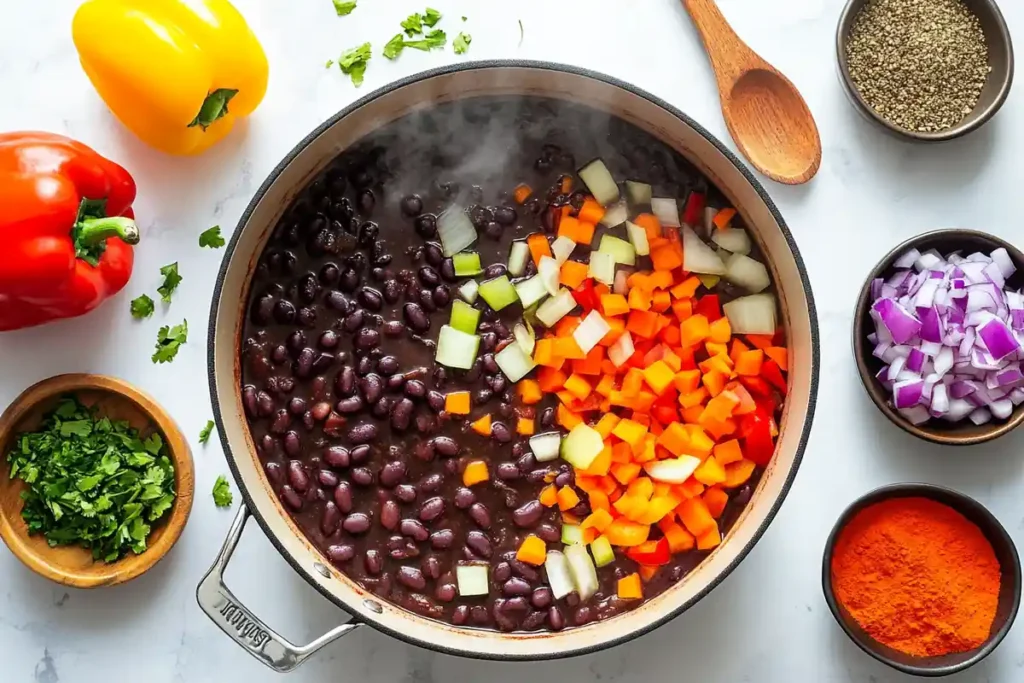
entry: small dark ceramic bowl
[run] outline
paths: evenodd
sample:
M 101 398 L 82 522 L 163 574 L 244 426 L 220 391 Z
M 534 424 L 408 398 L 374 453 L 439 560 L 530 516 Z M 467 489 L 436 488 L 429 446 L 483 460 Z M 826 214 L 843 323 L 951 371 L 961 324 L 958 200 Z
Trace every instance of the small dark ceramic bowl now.
M 1005 102 L 1012 84 L 1014 71 L 1014 58 L 1010 32 L 995 0 L 964 0 L 965 4 L 978 18 L 985 35 L 991 71 L 974 110 L 955 126 L 942 131 L 929 133 L 913 131 L 894 124 L 875 112 L 862 96 L 851 78 L 846 51 L 848 38 L 858 13 L 870 0 L 848 0 L 839 21 L 836 39 L 837 56 L 841 82 L 851 102 L 860 113 L 896 135 L 918 141 L 931 142 L 945 141 L 960 137 L 979 128 L 991 119 Z
M 1018 289 L 1024 286 L 1024 254 L 1018 248 L 1002 239 L 982 232 L 964 229 L 945 229 L 925 233 L 904 242 L 885 255 L 869 274 L 863 286 L 857 303 L 853 329 L 853 343 L 858 372 L 871 399 L 887 418 L 908 433 L 931 442 L 947 445 L 970 445 L 989 441 L 1010 432 L 1024 421 L 1024 403 L 1016 407 L 1007 420 L 995 420 L 983 425 L 975 425 L 967 419 L 953 424 L 936 418 L 920 425 L 914 425 L 896 410 L 891 403 L 891 394 L 874 378 L 885 364 L 873 355 L 873 346 L 866 338 L 875 328 L 869 312 L 872 303 L 871 284 L 875 278 L 886 278 L 894 272 L 893 264 L 899 256 L 913 248 L 923 252 L 933 248 L 945 256 L 958 250 L 965 255 L 978 251 L 988 253 L 1000 247 L 1005 248 L 1018 269 L 1007 282 L 1007 287 Z
M 1021 597 L 1021 569 L 1019 556 L 1011 538 L 996 517 L 977 501 L 954 490 L 923 483 L 905 483 L 891 485 L 876 489 L 856 500 L 841 514 L 826 543 L 822 567 L 822 583 L 825 599 L 834 617 L 850 639 L 865 652 L 879 661 L 907 674 L 928 677 L 946 676 L 969 668 L 992 653 L 1010 630 L 1017 614 Z M 840 533 L 855 515 L 865 508 L 885 500 L 908 497 L 923 497 L 951 507 L 976 525 L 991 544 L 1001 568 L 1001 583 L 995 618 L 988 639 L 977 649 L 962 653 L 931 657 L 914 657 L 892 649 L 880 643 L 867 634 L 838 602 L 833 592 L 831 566 L 836 541 Z

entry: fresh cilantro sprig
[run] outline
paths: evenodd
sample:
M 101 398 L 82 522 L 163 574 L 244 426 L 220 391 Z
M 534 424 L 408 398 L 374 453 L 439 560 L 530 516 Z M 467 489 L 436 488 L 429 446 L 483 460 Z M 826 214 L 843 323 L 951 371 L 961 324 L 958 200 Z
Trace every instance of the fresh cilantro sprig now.
M 208 420 L 206 424 L 201 431 L 199 437 L 199 442 L 202 444 L 206 444 L 209 440 L 212 433 L 215 427 L 215 424 L 213 420 Z
M 164 276 L 164 280 L 161 286 L 157 290 L 161 296 L 161 300 L 166 303 L 170 303 L 172 294 L 183 280 L 179 273 L 178 263 L 176 262 L 165 266 L 160 269 L 160 273 Z
M 424 12 L 422 21 L 425 25 L 432 28 L 442 19 L 443 15 L 438 10 L 428 7 L 427 7 Z
M 153 299 L 147 295 L 143 294 L 130 302 L 130 307 L 131 315 L 136 319 L 144 319 L 149 317 L 154 313 L 155 307 Z
M 468 34 L 460 32 L 453 42 L 453 47 L 455 54 L 464 54 L 468 49 L 472 40 L 472 36 Z
M 440 29 L 435 29 L 426 34 L 423 39 L 414 41 L 404 41 L 405 47 L 428 51 L 432 49 L 443 47 L 447 41 L 446 33 Z
M 422 33 L 423 19 L 423 15 L 416 13 L 409 16 L 401 22 L 400 26 L 404 29 L 405 33 L 410 37 Z
M 358 88 L 363 83 L 368 61 L 371 59 L 372 55 L 371 43 L 367 42 L 366 43 L 346 51 L 339 58 L 338 63 L 342 72 L 350 76 L 353 84 Z
M 357 3 L 356 1 L 333 0 L 335 10 L 338 16 L 346 16 L 356 9 Z
M 199 246 L 215 249 L 223 247 L 226 243 L 221 234 L 221 229 L 218 224 L 202 232 L 199 237 Z
M 172 327 L 164 326 L 159 329 L 155 352 L 152 357 L 152 362 L 160 364 L 170 362 L 175 358 L 181 346 L 187 342 L 188 330 L 186 319 L 181 324 Z
M 233 495 L 230 486 L 230 484 L 224 476 L 220 474 L 215 482 L 212 493 L 216 507 L 230 507 L 233 501 Z
M 385 46 L 382 55 L 390 60 L 396 59 L 404 49 L 405 45 L 404 37 L 402 33 L 397 33 Z
M 7 455 L 11 477 L 24 481 L 22 516 L 30 534 L 43 534 L 50 546 L 77 544 L 91 550 L 94 559 L 114 562 L 130 550 L 137 554 L 145 551 L 152 524 L 159 521 L 172 506 L 175 498 L 173 465 L 160 435 L 155 433 L 145 439 L 125 421 L 113 421 L 69 397 L 61 400 L 36 431 L 19 434 L 14 447 Z

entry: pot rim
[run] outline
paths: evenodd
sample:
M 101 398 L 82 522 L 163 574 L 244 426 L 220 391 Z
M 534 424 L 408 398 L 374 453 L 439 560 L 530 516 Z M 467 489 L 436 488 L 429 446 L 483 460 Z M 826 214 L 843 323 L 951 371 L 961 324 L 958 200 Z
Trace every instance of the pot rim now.
M 807 301 L 812 355 L 812 369 L 806 414 L 791 468 L 763 522 L 748 542 L 718 576 L 689 600 L 642 627 L 601 643 L 555 653 L 519 654 L 494 654 L 449 647 L 439 642 L 426 641 L 388 627 L 371 618 L 366 623 L 377 630 L 406 643 L 445 654 L 482 660 L 505 661 L 545 661 L 581 656 L 626 643 L 650 632 L 674 619 L 705 597 L 723 582 L 747 556 L 763 536 L 787 497 L 803 459 L 815 413 L 820 359 L 820 344 L 816 308 L 807 270 L 794 238 L 781 214 L 764 187 L 745 164 L 715 136 L 679 109 L 651 93 L 614 77 L 588 69 L 554 62 L 511 59 L 496 59 L 465 62 L 422 71 L 389 83 L 344 107 L 302 138 L 274 168 L 260 186 L 242 214 L 225 249 L 214 287 L 208 326 L 207 358 L 210 395 L 215 422 L 226 460 L 244 503 L 280 556 L 311 586 L 326 599 L 360 622 L 365 618 L 337 596 L 323 587 L 284 549 L 251 496 L 236 463 L 225 433 L 215 377 L 215 334 L 218 306 L 229 264 L 237 246 L 242 230 L 265 194 L 287 167 L 317 138 L 344 118 L 373 101 L 416 82 L 459 72 L 486 69 L 518 68 L 560 72 L 602 82 L 644 99 L 668 112 L 691 128 L 721 153 L 743 176 L 764 203 L 779 227 L 793 257 Z

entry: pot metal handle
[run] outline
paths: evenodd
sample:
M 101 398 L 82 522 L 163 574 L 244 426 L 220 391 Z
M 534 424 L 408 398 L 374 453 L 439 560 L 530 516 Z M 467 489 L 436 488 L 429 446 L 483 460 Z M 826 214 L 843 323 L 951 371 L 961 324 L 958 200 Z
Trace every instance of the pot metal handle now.
M 328 644 L 351 632 L 360 626 L 360 622 L 348 623 L 339 626 L 304 646 L 294 645 L 272 629 L 239 601 L 224 583 L 223 574 L 240 539 L 245 525 L 251 515 L 244 503 L 233 521 L 223 546 L 214 563 L 201 581 L 197 589 L 197 599 L 200 607 L 217 626 L 250 654 L 272 669 L 283 673 L 295 669 L 307 658 Z

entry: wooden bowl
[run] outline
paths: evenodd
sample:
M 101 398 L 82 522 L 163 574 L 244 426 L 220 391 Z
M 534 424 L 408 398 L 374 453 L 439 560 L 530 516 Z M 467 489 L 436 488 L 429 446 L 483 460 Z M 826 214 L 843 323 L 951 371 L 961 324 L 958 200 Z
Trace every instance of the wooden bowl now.
M 1024 422 L 1024 404 L 1017 406 L 1007 420 L 995 420 L 983 425 L 975 425 L 968 420 L 954 423 L 933 419 L 921 425 L 914 425 L 896 410 L 890 402 L 890 393 L 874 378 L 885 363 L 872 355 L 873 347 L 867 340 L 867 335 L 875 329 L 869 312 L 872 303 L 871 290 L 872 280 L 879 277 L 886 278 L 894 272 L 892 265 L 898 257 L 913 248 L 923 252 L 934 249 L 946 256 L 955 251 L 962 251 L 965 255 L 977 251 L 988 253 L 1000 247 L 1005 248 L 1018 270 L 1007 280 L 1007 287 L 1017 290 L 1024 286 L 1024 253 L 1005 240 L 979 231 L 960 229 L 945 229 L 925 233 L 905 241 L 884 256 L 867 277 L 860 293 L 854 320 L 853 341 L 856 364 L 863 384 L 873 402 L 889 420 L 907 432 L 925 440 L 944 445 L 970 445 L 989 441 L 1008 433 Z
M 994 116 L 1006 100 L 1013 81 L 1014 69 L 1014 57 L 1011 37 L 1003 16 L 994 0 L 964 0 L 967 8 L 977 16 L 985 36 L 991 70 L 973 111 L 957 124 L 949 129 L 935 132 L 923 132 L 910 130 L 897 125 L 878 114 L 861 95 L 850 74 L 846 50 L 849 36 L 858 13 L 870 0 L 848 0 L 839 21 L 836 38 L 836 48 L 841 82 L 849 100 L 861 114 L 895 135 L 908 139 L 925 142 L 937 142 L 955 139 L 980 128 Z
M 112 377 L 87 374 L 68 374 L 48 378 L 26 389 L 0 416 L 0 536 L 17 558 L 38 574 L 62 584 L 79 588 L 115 585 L 138 577 L 157 563 L 177 541 L 190 514 L 194 495 L 194 467 L 189 446 L 174 421 L 154 400 L 126 382 Z M 148 549 L 139 556 L 130 552 L 116 562 L 108 563 L 93 560 L 91 551 L 76 545 L 50 547 L 42 533 L 30 536 L 21 515 L 22 505 L 20 494 L 25 488 L 24 482 L 10 479 L 6 457 L 19 433 L 34 430 L 40 425 L 43 415 L 52 409 L 60 398 L 72 394 L 85 406 L 98 406 L 99 414 L 129 422 L 144 438 L 156 431 L 162 435 L 174 465 L 176 498 L 169 513 L 155 526 L 147 540 Z
M 843 630 L 858 647 L 877 660 L 907 674 L 925 677 L 945 676 L 967 669 L 987 657 L 1002 641 L 1010 630 L 1018 612 L 1021 598 L 1021 562 L 1012 539 L 998 519 L 978 501 L 952 489 L 921 483 L 905 483 L 886 486 L 870 492 L 853 502 L 839 517 L 826 543 L 822 567 L 822 585 L 828 607 Z M 952 508 L 976 525 L 991 544 L 1001 569 L 1001 581 L 995 617 L 988 637 L 982 645 L 972 651 L 933 657 L 914 657 L 898 651 L 880 643 L 866 633 L 835 597 L 832 582 L 831 566 L 836 542 L 840 533 L 857 513 L 869 506 L 890 499 L 908 497 L 926 498 Z

